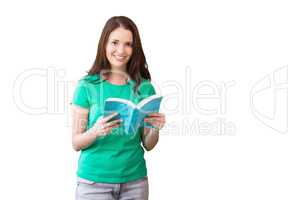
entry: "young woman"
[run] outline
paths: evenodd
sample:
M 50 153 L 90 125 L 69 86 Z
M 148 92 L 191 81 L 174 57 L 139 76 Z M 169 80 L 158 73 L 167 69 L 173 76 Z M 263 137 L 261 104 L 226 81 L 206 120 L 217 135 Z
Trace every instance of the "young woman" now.
M 117 113 L 112 114 L 107 117 L 103 117 L 103 108 L 105 100 L 110 97 L 114 97 L 126 99 L 136 103 L 149 96 L 155 94 L 155 90 L 153 86 L 150 82 L 151 78 L 143 51 L 138 30 L 133 21 L 126 17 L 122 16 L 110 18 L 106 23 L 102 32 L 95 61 L 92 67 L 84 77 L 79 82 L 75 90 L 72 102 L 72 140 L 73 148 L 77 151 L 81 151 L 80 157 L 78 161 L 76 199 L 81 200 L 103 199 L 107 200 L 112 199 L 126 199 L 143 200 L 148 199 L 148 183 L 146 163 L 144 159 L 144 151 L 143 147 L 148 151 L 154 148 L 158 141 L 159 135 L 159 130 L 165 125 L 165 115 L 161 113 L 153 113 L 148 115 L 144 123 L 148 123 L 152 126 L 143 126 L 135 133 L 125 134 L 120 120 L 111 120 Z

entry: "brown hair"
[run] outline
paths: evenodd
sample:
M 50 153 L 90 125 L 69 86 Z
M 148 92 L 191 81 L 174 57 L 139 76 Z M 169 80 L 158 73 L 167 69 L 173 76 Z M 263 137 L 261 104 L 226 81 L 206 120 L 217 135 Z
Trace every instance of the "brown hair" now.
M 127 17 L 123 16 L 114 16 L 107 21 L 104 27 L 98 44 L 98 48 L 96 57 L 92 67 L 88 72 L 88 75 L 93 75 L 102 73 L 104 71 L 111 69 L 110 63 L 106 57 L 106 47 L 109 36 L 112 31 L 119 27 L 121 27 L 132 32 L 133 37 L 133 41 L 132 46 L 133 50 L 132 55 L 130 59 L 127 64 L 127 72 L 132 80 L 136 82 L 134 90 L 136 91 L 138 87 L 142 81 L 142 79 L 151 80 L 151 77 L 143 50 L 138 30 L 135 24 L 132 20 Z

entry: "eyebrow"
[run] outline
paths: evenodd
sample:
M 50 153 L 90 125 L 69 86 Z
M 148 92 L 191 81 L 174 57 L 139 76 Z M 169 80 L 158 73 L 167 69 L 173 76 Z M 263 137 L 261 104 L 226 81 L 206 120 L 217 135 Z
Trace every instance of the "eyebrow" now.
M 113 41 L 118 41 L 119 43 L 119 40 L 117 39 L 110 39 Z M 124 42 L 127 43 L 133 43 L 133 41 L 126 41 L 128 42 Z

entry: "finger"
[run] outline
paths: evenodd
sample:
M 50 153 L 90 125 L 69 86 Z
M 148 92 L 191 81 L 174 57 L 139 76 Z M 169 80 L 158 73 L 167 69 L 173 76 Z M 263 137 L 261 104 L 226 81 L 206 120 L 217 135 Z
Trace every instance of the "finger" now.
M 143 119 L 146 121 L 160 121 L 164 119 L 161 117 L 148 117 Z
M 99 119 L 97 119 L 96 123 L 100 123 L 103 119 L 103 115 L 101 116 L 97 118 Z
M 118 127 L 122 124 L 118 123 L 117 124 L 110 126 L 113 128 Z
M 111 114 L 104 118 L 103 118 L 102 122 L 103 120 L 104 123 L 108 121 L 114 117 L 118 115 L 118 112 L 115 112 Z
M 163 127 L 163 125 L 154 123 L 150 125 L 153 127 L 150 127 L 158 131 Z
M 144 122 L 155 122 L 156 120 L 152 118 L 146 118 L 145 117 Z
M 154 121 L 150 118 L 144 118 L 144 121 L 147 122 Z
M 149 121 L 145 121 L 145 122 L 150 124 L 153 125 L 161 124 L 162 122 L 161 121 L 151 120 Z
M 102 133 L 106 135 L 110 133 L 112 128 L 110 127 L 106 127 L 108 128 L 104 128 L 102 132 L 104 132 Z
M 163 114 L 159 113 L 152 113 L 148 114 L 148 116 L 161 116 Z
M 121 125 L 120 123 L 116 123 L 118 124 L 114 124 L 109 126 L 102 127 L 105 128 L 113 128 L 117 127 Z
M 151 113 L 147 116 L 156 116 L 165 117 L 165 114 L 163 113 Z
M 145 117 L 145 119 L 149 119 L 160 118 L 162 116 L 149 116 Z
M 118 120 L 112 120 L 114 121 L 104 123 L 103 127 L 104 125 L 104 128 L 112 126 L 116 124 L 119 124 L 123 121 L 120 119 L 116 119 Z
M 164 126 L 165 122 L 163 121 L 147 121 L 147 123 L 152 124 L 150 125 L 160 127 Z
M 109 126 L 111 127 L 107 127 L 103 129 L 102 128 L 102 132 L 106 135 L 109 134 L 112 130 L 112 129 L 117 127 L 120 125 L 115 124 L 117 125 Z

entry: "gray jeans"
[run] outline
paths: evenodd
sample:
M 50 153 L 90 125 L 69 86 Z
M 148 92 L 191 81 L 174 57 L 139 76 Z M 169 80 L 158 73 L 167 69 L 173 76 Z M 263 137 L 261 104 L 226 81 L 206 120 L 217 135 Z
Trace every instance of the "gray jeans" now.
M 123 183 L 116 184 L 108 183 L 98 183 L 94 182 L 84 179 L 78 177 L 77 181 L 76 196 L 76 200 L 148 200 L 148 192 L 149 188 L 148 183 L 148 179 L 147 177 L 134 181 Z

